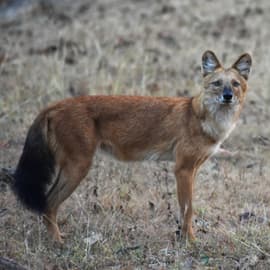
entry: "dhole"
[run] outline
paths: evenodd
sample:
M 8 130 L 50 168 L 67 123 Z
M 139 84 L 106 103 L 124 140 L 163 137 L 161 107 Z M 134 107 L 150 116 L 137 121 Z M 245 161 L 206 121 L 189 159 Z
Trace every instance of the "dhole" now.
M 192 98 L 181 97 L 103 96 L 88 96 L 66 99 L 48 107 L 41 112 L 35 120 L 29 130 L 21 157 L 14 175 L 14 189 L 18 197 L 25 206 L 34 211 L 43 215 L 45 224 L 55 240 L 62 241 L 56 218 L 58 209 L 62 202 L 69 197 L 87 174 L 91 165 L 95 151 L 99 149 L 122 161 L 166 160 L 175 162 L 175 174 L 177 182 L 177 192 L 182 220 L 182 233 L 190 239 L 194 239 L 192 227 L 192 202 L 194 179 L 197 172 L 202 163 L 214 153 L 233 129 L 241 111 L 247 90 L 247 81 L 251 66 L 251 56 L 247 53 L 240 56 L 236 62 L 229 68 L 224 68 L 212 51 L 206 51 L 202 57 L 203 88 L 200 94 Z

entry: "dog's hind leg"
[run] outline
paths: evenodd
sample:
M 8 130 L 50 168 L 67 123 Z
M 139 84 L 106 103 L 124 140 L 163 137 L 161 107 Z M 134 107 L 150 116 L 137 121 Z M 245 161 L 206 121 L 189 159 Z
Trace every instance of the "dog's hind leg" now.
M 55 184 L 49 192 L 47 196 L 47 200 L 48 204 L 44 217 L 44 222 L 50 234 L 52 235 L 53 239 L 59 242 L 62 242 L 61 234 L 57 222 L 57 213 L 58 209 L 62 202 L 64 202 L 72 193 L 84 178 L 87 174 L 91 165 L 93 153 L 89 156 L 84 158 L 81 157 L 80 160 L 74 161 L 76 160 L 69 160 L 64 168 L 62 168 L 59 174 L 59 178 L 56 180 Z
M 57 208 L 53 209 L 48 209 L 46 213 L 46 214 L 43 215 L 43 221 L 46 227 L 48 232 L 49 232 L 53 239 L 54 240 L 60 243 L 63 243 L 62 236 L 62 235 L 60 232 L 57 222 Z
M 62 202 L 67 199 L 81 182 L 87 174 L 90 168 L 94 154 L 96 149 L 97 141 L 93 128 L 86 133 L 77 134 L 76 138 L 72 137 L 64 143 L 63 141 L 59 147 L 59 152 L 56 158 L 59 169 L 59 173 L 53 185 L 47 194 L 47 208 L 44 217 L 44 222 L 48 230 L 52 235 L 54 240 L 62 243 L 61 235 L 57 223 L 57 211 Z

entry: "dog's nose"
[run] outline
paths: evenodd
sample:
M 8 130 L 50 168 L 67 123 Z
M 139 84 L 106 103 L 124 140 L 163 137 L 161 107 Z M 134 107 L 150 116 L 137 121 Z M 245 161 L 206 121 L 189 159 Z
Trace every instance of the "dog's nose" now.
M 233 97 L 233 93 L 231 88 L 227 87 L 226 86 L 223 90 L 223 97 L 224 101 L 228 102 L 232 100 Z

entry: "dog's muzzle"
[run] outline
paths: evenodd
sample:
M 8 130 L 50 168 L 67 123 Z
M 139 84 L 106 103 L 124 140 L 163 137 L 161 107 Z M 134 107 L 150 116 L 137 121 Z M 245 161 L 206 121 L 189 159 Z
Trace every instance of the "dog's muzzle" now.
M 233 92 L 231 88 L 229 87 L 224 87 L 222 95 L 222 103 L 232 103 L 233 99 Z

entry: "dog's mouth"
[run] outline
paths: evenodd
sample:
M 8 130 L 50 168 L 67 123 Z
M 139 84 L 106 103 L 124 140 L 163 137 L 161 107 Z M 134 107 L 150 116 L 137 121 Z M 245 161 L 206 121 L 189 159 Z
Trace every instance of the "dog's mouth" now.
M 231 100 L 224 100 L 220 103 L 225 104 L 232 104 L 234 102 Z
M 232 105 L 234 102 L 235 101 L 234 98 L 230 99 L 226 99 L 222 96 L 221 96 L 217 98 L 218 103 L 224 105 Z

